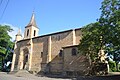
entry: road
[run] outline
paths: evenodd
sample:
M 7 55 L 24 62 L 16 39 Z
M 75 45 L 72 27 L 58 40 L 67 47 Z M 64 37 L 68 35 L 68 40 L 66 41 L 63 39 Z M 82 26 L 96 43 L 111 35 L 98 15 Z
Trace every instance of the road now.
M 21 71 L 15 74 L 8 74 L 4 72 L 0 72 L 0 80 L 120 80 L 120 75 L 117 73 L 111 73 L 110 75 L 106 76 L 83 76 L 79 77 L 76 79 L 77 78 L 69 79 L 55 78 L 51 78 L 43 76 L 44 77 L 39 76 L 41 77 L 36 76 L 25 71 Z
M 22 76 L 17 75 L 9 74 L 2 72 L 0 72 L 0 80 L 71 80 L 69 79 L 65 79 L 57 78 L 53 78 L 43 77 L 39 77 L 29 74 Z

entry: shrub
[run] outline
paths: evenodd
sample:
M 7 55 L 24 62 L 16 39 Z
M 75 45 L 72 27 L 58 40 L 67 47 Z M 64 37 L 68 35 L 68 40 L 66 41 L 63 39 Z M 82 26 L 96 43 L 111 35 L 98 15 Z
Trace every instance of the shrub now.
M 117 71 L 116 67 L 116 63 L 112 61 L 110 61 L 108 62 L 109 66 L 111 72 L 116 72 Z

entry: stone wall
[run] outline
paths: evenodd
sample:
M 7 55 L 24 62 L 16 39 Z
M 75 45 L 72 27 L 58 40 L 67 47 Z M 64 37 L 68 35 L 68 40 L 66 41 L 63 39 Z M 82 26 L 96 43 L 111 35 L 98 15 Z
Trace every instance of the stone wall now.
M 18 46 L 16 47 L 18 48 L 14 49 L 14 53 L 16 54 L 14 67 L 14 70 L 18 70 L 18 68 L 19 56 L 20 52 L 19 43 L 15 44 Z
M 23 40 L 25 41 L 21 41 L 17 42 L 16 46 L 17 44 L 17 48 L 14 50 L 16 55 L 15 62 L 14 70 L 19 70 L 19 61 L 21 49 L 25 49 L 23 48 L 27 47 L 27 43 L 30 41 L 28 40 Z M 30 45 L 28 45 L 28 46 L 29 46 Z
M 39 41 L 39 38 L 35 39 L 33 39 L 33 46 L 32 59 L 32 63 L 31 70 L 34 71 L 40 71 L 41 69 L 41 65 L 40 64 L 42 61 L 41 54 L 43 51 L 43 43 L 40 39 Z
M 30 70 L 34 71 L 38 71 L 36 72 L 40 71 L 44 71 L 46 66 L 48 57 L 47 58 L 48 52 L 48 36 L 46 36 L 44 37 L 34 38 L 33 41 L 33 47 L 32 60 L 32 69 Z
M 65 73 L 66 71 L 66 75 L 67 74 L 77 73 L 75 74 L 79 73 L 81 75 L 82 75 L 86 72 L 84 71 L 87 71 L 89 67 L 89 62 L 86 56 L 82 56 L 84 55 L 78 53 L 78 49 L 77 46 L 69 46 L 71 47 L 67 47 L 63 48 L 64 54 L 64 68 L 63 69 Z M 72 51 L 73 47 L 76 51 L 76 55 L 72 55 Z
M 72 45 L 73 43 L 73 39 L 72 35 L 73 37 L 72 31 L 67 31 L 69 32 L 58 33 L 60 34 L 51 35 L 51 60 L 52 58 L 51 63 L 51 67 L 50 65 L 51 72 L 62 72 L 63 66 L 63 56 L 59 56 L 60 50 L 62 50 L 62 46 L 63 47 L 67 45 Z
M 65 64 L 67 66 L 66 62 L 64 65 L 64 63 L 65 58 L 67 58 L 68 58 L 66 54 L 68 54 L 68 56 L 72 59 L 77 58 L 69 55 L 70 54 L 69 49 L 68 52 L 64 55 L 66 56 L 64 57 L 63 52 L 61 57 L 60 55 L 60 51 L 64 50 L 62 48 L 62 47 L 69 46 L 73 45 L 74 43 L 74 41 L 72 40 L 76 40 L 75 44 L 79 44 L 79 40 L 81 39 L 81 34 L 80 29 L 75 29 L 75 34 L 73 32 L 73 30 L 70 30 L 56 33 L 40 36 L 33 38 L 32 39 L 32 43 L 31 43 L 30 39 L 22 40 L 17 43 L 17 48 L 15 53 L 17 54 L 16 59 L 16 60 L 15 64 L 19 66 L 19 61 L 18 61 L 19 59 L 20 51 L 26 47 L 27 47 L 31 54 L 31 46 L 32 48 L 31 68 L 31 71 L 35 71 L 37 72 L 41 71 L 46 72 L 44 71 L 49 72 L 62 72 Z M 72 68 L 71 68 L 67 70 L 72 70 Z M 75 37 L 73 38 L 74 34 L 75 35 Z M 32 44 L 32 46 L 30 45 Z M 77 39 L 74 39 L 75 38 Z
M 79 44 L 80 42 L 80 38 L 81 40 L 82 34 L 81 29 L 75 29 L 76 40 L 76 44 Z

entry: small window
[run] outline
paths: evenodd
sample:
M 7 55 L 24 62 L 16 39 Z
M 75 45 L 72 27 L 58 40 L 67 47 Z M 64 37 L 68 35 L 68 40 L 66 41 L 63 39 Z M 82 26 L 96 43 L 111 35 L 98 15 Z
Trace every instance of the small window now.
M 43 57 L 43 52 L 41 52 L 41 57 Z
M 72 56 L 78 55 L 77 54 L 76 48 L 72 48 Z
M 60 49 L 59 56 L 60 57 L 62 57 L 63 53 L 62 49 L 61 51 Z
M 29 34 L 29 28 L 27 31 L 27 37 Z
M 36 34 L 36 30 L 34 30 L 34 37 Z

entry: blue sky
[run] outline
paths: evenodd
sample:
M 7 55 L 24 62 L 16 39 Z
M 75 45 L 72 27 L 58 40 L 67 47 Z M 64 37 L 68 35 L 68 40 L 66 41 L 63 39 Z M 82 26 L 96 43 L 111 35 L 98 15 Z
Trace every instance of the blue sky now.
M 4 14 L 0 20 L 0 24 L 10 24 L 15 31 L 9 35 L 14 36 L 13 33 L 14 35 L 20 26 L 22 30 L 22 34 L 24 31 L 24 27 L 29 23 L 33 10 L 35 13 L 36 21 L 39 28 L 40 28 L 40 32 L 39 35 L 40 35 L 62 31 L 72 29 L 79 28 L 88 24 L 96 21 L 97 17 L 98 19 L 100 15 L 100 10 L 98 9 L 102 6 L 101 5 L 102 0 L 9 0 L 9 3 L 6 9 Z M 0 6 L 0 15 L 1 17 L 4 7 L 5 9 L 5 5 L 7 1 L 8 0 L 3 0 L 2 4 Z

